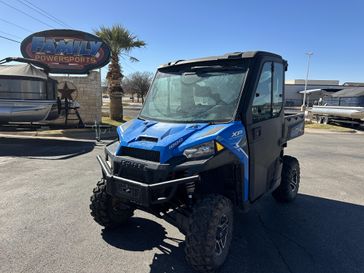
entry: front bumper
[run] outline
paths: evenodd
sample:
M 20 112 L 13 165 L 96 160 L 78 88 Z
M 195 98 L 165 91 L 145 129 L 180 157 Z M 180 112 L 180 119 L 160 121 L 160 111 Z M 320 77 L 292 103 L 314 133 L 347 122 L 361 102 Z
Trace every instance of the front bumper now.
M 113 175 L 110 167 L 107 163 L 101 156 L 97 156 L 97 159 L 101 167 L 104 177 L 107 181 L 106 186 L 107 193 L 113 196 L 125 199 L 142 207 L 146 207 L 167 202 L 172 198 L 178 188 L 179 185 L 194 182 L 200 181 L 200 176 L 196 175 L 154 183 L 152 184 L 148 184 L 133 180 Z

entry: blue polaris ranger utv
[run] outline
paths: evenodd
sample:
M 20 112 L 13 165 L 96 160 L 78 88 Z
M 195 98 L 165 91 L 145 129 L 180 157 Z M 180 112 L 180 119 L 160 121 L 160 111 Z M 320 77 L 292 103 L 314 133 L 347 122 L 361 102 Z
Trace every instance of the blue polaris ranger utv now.
M 127 122 L 117 128 L 118 139 L 105 147 L 105 157 L 97 156 L 102 170 L 102 176 L 91 196 L 91 214 L 96 222 L 105 227 L 114 227 L 126 223 L 137 208 L 160 217 L 177 226 L 186 237 L 186 258 L 193 268 L 202 272 L 213 271 L 223 264 L 227 256 L 232 239 L 233 225 L 233 207 L 245 210 L 266 193 L 271 193 L 278 202 L 290 202 L 296 198 L 300 180 L 300 169 L 297 159 L 283 154 L 288 141 L 303 134 L 304 128 L 304 114 L 284 115 L 284 75 L 288 64 L 281 56 L 271 53 L 258 51 L 254 52 L 238 52 L 220 56 L 171 62 L 159 67 L 139 116 L 135 119 Z

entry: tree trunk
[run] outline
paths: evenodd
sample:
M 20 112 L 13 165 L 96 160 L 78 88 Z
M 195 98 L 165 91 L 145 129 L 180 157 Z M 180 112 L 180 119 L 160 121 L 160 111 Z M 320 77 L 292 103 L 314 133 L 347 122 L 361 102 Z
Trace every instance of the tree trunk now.
M 108 83 L 108 90 L 110 97 L 110 105 L 109 109 L 110 113 L 109 114 L 110 118 L 114 120 L 121 121 L 123 120 L 122 95 L 121 79 L 122 77 L 120 70 L 119 59 L 117 55 L 112 55 L 111 59 L 111 63 L 109 65 L 109 70 L 107 75 Z
M 123 121 L 123 115 L 122 98 L 120 97 L 116 97 L 110 96 L 110 105 L 109 110 L 110 108 L 110 113 L 109 117 L 113 120 L 119 121 Z

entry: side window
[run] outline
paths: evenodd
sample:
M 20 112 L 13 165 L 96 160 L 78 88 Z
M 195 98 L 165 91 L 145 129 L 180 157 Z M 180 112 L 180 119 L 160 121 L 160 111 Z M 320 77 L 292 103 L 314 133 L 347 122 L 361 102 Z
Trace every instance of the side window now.
M 271 110 L 272 102 L 271 104 L 272 96 L 272 62 L 266 62 L 263 66 L 256 91 L 252 106 L 252 112 L 253 122 L 265 120 L 271 118 Z
M 273 94 L 272 113 L 273 117 L 275 117 L 279 115 L 282 109 L 283 105 L 283 84 L 284 76 L 283 78 L 284 73 L 283 64 L 279 63 L 274 63 L 273 78 Z

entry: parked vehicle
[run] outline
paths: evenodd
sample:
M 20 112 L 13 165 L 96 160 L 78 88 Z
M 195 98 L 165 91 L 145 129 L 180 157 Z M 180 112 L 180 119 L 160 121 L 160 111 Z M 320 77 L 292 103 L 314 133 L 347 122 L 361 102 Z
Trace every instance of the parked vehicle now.
M 4 123 L 11 122 L 35 122 L 55 119 L 59 116 L 59 112 L 57 104 L 57 81 L 48 76 L 47 66 L 34 60 L 19 58 L 7 58 L 0 61 L 0 122 Z M 3 65 L 6 63 L 15 61 L 25 63 L 20 65 Z
M 344 89 L 324 98 L 322 105 L 313 105 L 311 112 L 318 122 L 326 124 L 333 122 L 337 123 L 348 124 L 352 126 L 359 126 L 364 123 L 364 87 L 354 87 L 350 88 Z
M 285 116 L 283 107 L 284 95 L 284 72 L 287 68 L 287 63 L 281 56 L 271 53 L 258 51 L 232 53 L 221 56 L 171 62 L 159 68 L 138 118 L 125 123 L 117 128 L 119 138 L 105 147 L 105 156 L 97 158 L 102 170 L 102 176 L 91 196 L 91 214 L 96 222 L 105 227 L 110 228 L 125 224 L 136 209 L 144 210 L 173 223 L 186 235 L 186 258 L 195 270 L 209 272 L 221 266 L 227 257 L 232 240 L 234 218 L 233 213 L 234 206 L 244 211 L 265 194 L 272 192 L 275 199 L 280 202 L 290 202 L 296 198 L 300 181 L 300 167 L 297 159 L 283 154 L 288 141 L 304 134 L 304 119 L 303 114 Z

